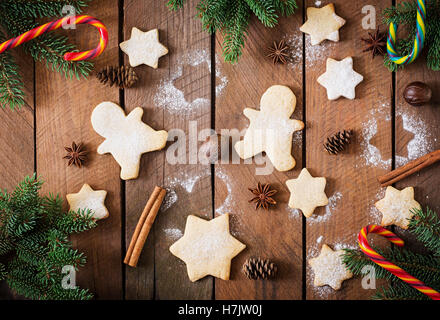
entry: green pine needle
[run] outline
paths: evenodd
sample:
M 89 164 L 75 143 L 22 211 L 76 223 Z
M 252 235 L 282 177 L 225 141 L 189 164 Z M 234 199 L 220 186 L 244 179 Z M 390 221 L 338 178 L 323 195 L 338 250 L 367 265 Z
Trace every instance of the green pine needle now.
M 71 289 L 62 288 L 62 281 L 65 275 L 62 271 L 64 266 L 71 266 L 76 270 L 85 265 L 86 259 L 84 254 L 72 248 L 72 244 L 69 239 L 69 234 L 85 231 L 95 227 L 96 223 L 90 210 L 80 210 L 76 212 L 63 212 L 61 196 L 40 197 L 39 192 L 43 182 L 34 175 L 24 179 L 11 194 L 6 191 L 0 192 L 0 280 L 6 280 L 9 287 L 19 294 L 31 299 L 53 300 L 60 299 L 89 299 L 93 296 L 87 290 L 79 288 Z
M 211 34 L 219 30 L 223 36 L 223 44 L 222 42 L 223 55 L 226 62 L 234 63 L 237 62 L 243 51 L 247 34 L 247 30 L 251 14 L 254 14 L 265 27 L 272 27 L 276 26 L 280 15 L 284 16 L 288 16 L 294 13 L 297 5 L 295 0 L 200 0 L 197 6 L 197 17 L 200 18 L 203 28 Z M 172 10 L 177 10 L 183 6 L 185 0 L 169 0 L 166 5 Z
M 7 32 L 7 36 L 0 34 L 0 42 L 19 35 L 41 24 L 35 19 L 44 18 L 54 18 L 59 17 L 63 14 L 62 10 L 65 5 L 72 6 L 76 14 L 80 14 L 91 0 L 2 0 L 0 3 L 0 25 Z M 71 51 L 78 51 L 74 45 L 68 43 L 68 38 L 63 36 L 59 36 L 49 33 L 23 44 L 24 49 L 33 57 L 35 61 L 42 61 L 50 70 L 59 72 L 64 74 L 66 78 L 70 79 L 74 77 L 78 79 L 85 78 L 89 75 L 93 67 L 92 63 L 88 61 L 81 61 L 75 62 L 69 61 L 65 61 L 63 57 L 66 52 Z M 3 108 L 8 105 L 12 109 L 21 107 L 24 103 L 24 86 L 23 81 L 18 71 L 18 67 L 9 52 L 0 54 L 0 106 Z

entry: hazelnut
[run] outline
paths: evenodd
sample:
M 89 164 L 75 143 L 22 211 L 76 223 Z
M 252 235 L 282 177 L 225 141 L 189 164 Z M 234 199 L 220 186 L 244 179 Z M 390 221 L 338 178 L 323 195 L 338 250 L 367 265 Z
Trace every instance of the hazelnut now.
M 407 103 L 413 106 L 421 106 L 430 102 L 432 95 L 432 91 L 428 85 L 420 81 L 416 81 L 408 84 L 404 90 L 403 95 L 404 98 Z

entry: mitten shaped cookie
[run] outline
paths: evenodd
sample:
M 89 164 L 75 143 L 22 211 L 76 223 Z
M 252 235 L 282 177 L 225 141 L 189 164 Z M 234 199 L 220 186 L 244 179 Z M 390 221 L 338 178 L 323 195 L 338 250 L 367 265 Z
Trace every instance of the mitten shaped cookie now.
M 91 118 L 92 126 L 97 133 L 106 139 L 98 148 L 97 152 L 100 154 L 111 153 L 121 168 L 121 179 L 125 180 L 138 178 L 139 172 L 140 160 L 142 154 L 148 152 L 162 149 L 166 143 L 168 134 L 165 130 L 156 131 L 142 121 L 143 109 L 138 107 L 133 110 L 126 116 L 124 110 L 114 103 L 110 102 L 102 102 L 93 110 Z
M 256 155 L 264 151 L 278 171 L 287 171 L 291 169 L 295 166 L 296 162 L 291 153 L 293 132 L 304 129 L 304 123 L 298 120 L 290 119 L 295 109 L 296 103 L 296 98 L 294 94 L 288 87 L 280 85 L 274 85 L 267 90 L 260 99 L 260 111 L 249 108 L 244 109 L 244 115 L 249 119 L 250 123 L 249 127 L 245 133 L 244 140 L 240 141 L 235 144 L 235 150 L 242 159 L 246 159 Z

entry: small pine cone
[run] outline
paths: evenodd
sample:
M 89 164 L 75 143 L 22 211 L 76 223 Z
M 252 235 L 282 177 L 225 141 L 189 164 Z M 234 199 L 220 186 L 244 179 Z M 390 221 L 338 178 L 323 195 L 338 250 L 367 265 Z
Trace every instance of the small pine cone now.
M 268 259 L 254 258 L 250 258 L 244 263 L 243 268 L 243 272 L 247 277 L 247 278 L 252 280 L 265 279 L 273 278 L 277 272 L 277 266 L 272 262 Z
M 95 75 L 103 84 L 108 84 L 111 88 L 114 84 L 121 88 L 129 88 L 133 86 L 137 82 L 138 78 L 133 68 L 129 66 L 123 66 L 117 67 L 111 66 L 107 66 Z
M 335 134 L 334 135 L 327 138 L 327 140 L 324 144 L 324 148 L 326 149 L 329 154 L 331 154 L 335 155 L 344 150 L 346 146 L 350 143 L 351 138 L 353 135 L 353 130 L 343 130 L 345 131 L 340 131 Z

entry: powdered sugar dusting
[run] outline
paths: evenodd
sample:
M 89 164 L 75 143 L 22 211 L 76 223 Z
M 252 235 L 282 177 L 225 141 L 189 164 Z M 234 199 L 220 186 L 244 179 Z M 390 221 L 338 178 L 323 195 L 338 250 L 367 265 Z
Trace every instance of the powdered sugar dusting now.
M 320 223 L 328 220 L 334 211 L 336 209 L 337 205 L 342 198 L 342 196 L 343 196 L 341 192 L 336 192 L 329 198 L 329 202 L 328 204 L 325 208 L 325 213 L 320 215 L 314 214 L 311 217 L 307 218 L 307 223 Z
M 292 35 L 285 35 L 283 39 L 288 47 L 289 48 L 288 57 L 288 66 L 291 70 L 298 71 L 302 71 L 302 65 L 303 53 L 302 49 L 303 37 L 302 33 L 296 33 Z
M 361 143 L 362 151 L 361 157 L 363 158 L 367 166 L 371 166 L 378 167 L 386 169 L 391 166 L 391 159 L 384 160 L 379 149 L 370 142 L 378 133 L 378 123 L 376 118 L 371 118 L 362 124 L 363 128 L 362 129 L 362 139 Z
M 313 67 L 317 64 L 322 64 L 325 68 L 327 58 L 329 57 L 329 53 L 335 48 L 336 44 L 335 42 L 325 41 L 317 45 L 311 45 L 310 38 L 307 34 L 306 36 L 306 67 L 309 68 Z
M 164 212 L 173 206 L 178 200 L 177 188 L 182 188 L 188 193 L 192 193 L 195 185 L 200 179 L 209 175 L 210 173 L 210 167 L 206 165 L 205 169 L 195 174 L 190 174 L 186 172 L 179 173 L 175 176 L 171 177 L 167 177 L 164 182 L 165 188 L 167 192 L 161 207 L 161 211 Z
M 181 230 L 176 228 L 166 228 L 168 229 L 164 229 L 164 231 L 167 237 L 171 240 L 177 240 L 183 236 L 183 234 Z
M 179 57 L 176 64 L 174 72 L 170 75 L 168 79 L 163 79 L 158 87 L 154 100 L 156 104 L 171 113 L 184 114 L 182 115 L 189 114 L 204 106 L 209 105 L 210 101 L 207 97 L 199 97 L 190 102 L 186 100 L 184 93 L 175 86 L 174 82 L 183 75 L 183 66 L 194 66 L 205 65 L 210 73 L 211 71 L 211 55 L 205 50 L 194 50 Z M 218 58 L 216 57 L 216 78 L 220 79 L 220 80 L 216 87 L 216 95 L 219 96 L 228 83 L 227 77 L 222 75 Z
M 403 129 L 413 134 L 414 138 L 408 143 L 407 148 L 407 157 L 396 156 L 396 165 L 401 166 L 407 163 L 412 160 L 416 159 L 434 150 L 434 147 L 432 141 L 436 141 L 436 138 L 432 139 L 431 134 L 425 122 L 421 118 L 416 115 L 412 115 L 398 111 L 396 115 L 402 117 Z
M 226 186 L 227 192 L 228 193 L 224 201 L 220 207 L 216 208 L 215 212 L 219 214 L 221 214 L 230 213 L 232 209 L 232 187 L 231 182 L 229 178 L 220 168 L 216 168 L 215 175 L 219 178 L 224 182 Z

